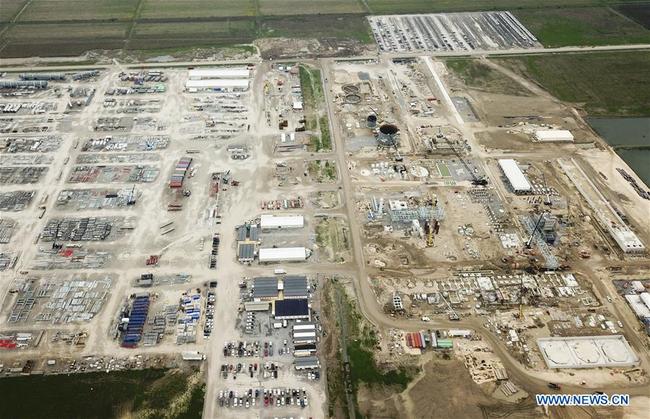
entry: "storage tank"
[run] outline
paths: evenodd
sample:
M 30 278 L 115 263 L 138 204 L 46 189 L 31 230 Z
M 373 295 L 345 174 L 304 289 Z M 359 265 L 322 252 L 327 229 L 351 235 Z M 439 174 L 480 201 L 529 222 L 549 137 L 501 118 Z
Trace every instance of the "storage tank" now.
M 400 129 L 395 125 L 391 124 L 385 124 L 380 126 L 378 135 L 377 136 L 377 140 L 380 146 L 385 147 L 391 147 L 399 144 L 398 134 Z
M 370 114 L 367 118 L 367 126 L 369 129 L 373 129 L 376 128 L 377 122 L 377 116 L 374 114 Z

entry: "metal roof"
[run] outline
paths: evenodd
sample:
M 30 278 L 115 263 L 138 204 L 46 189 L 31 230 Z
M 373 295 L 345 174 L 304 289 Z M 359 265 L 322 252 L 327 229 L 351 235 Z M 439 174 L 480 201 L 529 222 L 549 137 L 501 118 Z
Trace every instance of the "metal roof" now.
M 547 130 L 539 130 L 535 131 L 535 136 L 538 141 L 573 141 L 574 137 L 569 130 L 555 130 L 549 129 Z
M 308 299 L 290 299 L 288 300 L 279 300 L 275 302 L 275 317 L 292 317 L 301 316 L 305 317 L 309 316 Z
M 305 260 L 308 256 L 306 247 L 288 247 L 286 248 L 263 248 L 259 250 L 259 256 L 260 262 L 284 261 L 301 260 Z
M 318 357 L 312 356 L 311 357 L 307 357 L 295 358 L 294 360 L 294 364 L 299 367 L 318 366 L 319 366 L 319 361 Z
M 498 163 L 513 189 L 516 191 L 529 191 L 533 188 L 514 159 L 499 159 Z
M 185 84 L 186 89 L 187 88 L 244 88 L 245 89 L 249 87 L 249 79 L 202 79 L 200 80 L 187 80 Z
M 250 236 L 250 240 L 254 241 L 258 241 L 259 239 L 259 230 L 258 226 L 254 225 L 250 226 L 250 233 L 249 231 Z
M 209 79 L 232 78 L 240 78 L 238 79 L 247 78 L 250 76 L 250 70 L 246 68 L 204 68 L 200 69 L 194 69 L 189 71 L 189 79 Z
M 307 296 L 309 292 L 309 288 L 307 278 L 304 276 L 286 276 L 283 281 L 284 295 L 286 297 Z
M 304 219 L 302 215 L 290 215 L 280 216 L 269 214 L 263 214 L 260 218 L 260 224 L 262 229 L 294 228 L 302 228 L 304 225 Z
M 249 302 L 245 302 L 244 305 L 246 311 L 265 311 L 269 310 L 270 301 L 249 301 Z
M 239 226 L 236 233 L 237 235 L 237 241 L 242 241 L 246 240 L 247 233 L 247 229 L 246 226 Z
M 277 297 L 278 293 L 278 282 L 277 278 L 271 277 L 259 277 L 253 279 L 253 298 Z
M 255 247 L 255 245 L 251 243 L 241 243 L 239 246 L 238 258 L 241 259 L 254 259 Z

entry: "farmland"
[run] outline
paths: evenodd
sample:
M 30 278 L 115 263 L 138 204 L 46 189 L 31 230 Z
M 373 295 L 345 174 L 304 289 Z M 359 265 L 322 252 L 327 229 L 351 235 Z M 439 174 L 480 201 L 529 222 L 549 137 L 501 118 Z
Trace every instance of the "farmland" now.
M 650 42 L 650 31 L 639 24 L 606 7 L 585 7 L 577 8 L 519 10 L 514 13 L 517 17 L 538 39 L 544 45 L 548 47 L 556 47 L 582 45 L 609 45 L 631 43 L 645 43 Z
M 36 21 L 62 21 L 85 20 L 129 20 L 133 18 L 138 2 L 134 0 L 112 0 L 108 1 L 100 0 L 33 0 L 26 8 L 19 18 L 19 22 Z
M 266 37 L 323 38 L 354 39 L 366 43 L 372 42 L 372 38 L 370 34 L 367 22 L 363 15 L 347 14 L 349 15 L 310 15 L 267 17 L 262 19 L 261 34 Z
M 621 3 L 616 1 L 582 0 L 547 0 L 543 2 L 532 0 L 474 0 L 470 1 L 466 0 L 442 0 L 438 1 L 430 0 L 405 0 L 397 2 L 390 0 L 366 0 L 372 14 L 415 13 L 439 12 L 454 11 L 505 10 L 526 9 L 575 6 L 602 5 L 604 3 Z
M 595 45 L 650 42 L 650 31 L 642 26 L 648 19 L 648 4 L 630 4 L 614 0 L 550 0 L 543 3 L 527 0 L 467 1 L 395 0 L 221 0 L 217 2 L 206 0 L 4 0 L 0 9 L 0 56 L 9 57 L 75 55 L 94 49 L 160 50 L 196 46 L 225 46 L 251 42 L 256 39 L 269 37 L 314 38 L 330 42 L 351 41 L 371 45 L 372 37 L 366 18 L 367 14 L 410 13 L 508 9 L 513 11 L 546 46 Z
M 640 24 L 644 26 L 645 28 L 650 30 L 650 4 L 627 4 L 619 6 L 617 9 L 626 16 Z
M 511 79 L 499 72 L 476 60 L 459 58 L 457 59 L 450 59 L 446 61 L 447 67 L 451 69 L 467 86 L 488 92 L 516 95 L 529 95 L 528 91 L 517 83 L 512 83 Z
M 190 18 L 207 17 L 226 17 L 249 16 L 255 15 L 255 2 L 252 0 L 221 0 L 216 5 L 214 1 L 206 0 L 188 0 L 181 2 L 177 0 L 145 0 L 139 18 L 146 19 Z
M 2 0 L 2 7 L 0 7 L 0 21 L 4 22 L 12 19 L 18 12 L 23 6 L 27 2 L 24 0 Z
M 628 116 L 650 115 L 650 105 L 647 100 L 650 95 L 650 86 L 647 82 L 647 76 L 650 72 L 650 52 L 621 52 L 618 53 L 570 54 L 535 56 L 498 59 L 501 63 L 507 65 L 535 81 L 561 100 L 582 105 L 585 111 L 591 115 Z
M 322 0 L 318 1 L 306 0 L 259 0 L 261 14 L 266 15 L 284 15 L 307 14 L 333 14 L 360 13 L 365 12 L 359 2 L 355 0 Z

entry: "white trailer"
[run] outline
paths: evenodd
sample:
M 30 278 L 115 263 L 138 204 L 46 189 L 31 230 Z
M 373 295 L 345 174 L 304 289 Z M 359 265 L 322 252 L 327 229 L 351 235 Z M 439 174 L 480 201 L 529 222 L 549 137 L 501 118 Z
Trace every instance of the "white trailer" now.
M 297 324 L 293 326 L 293 329 L 294 333 L 304 331 L 315 331 L 316 329 L 316 325 L 312 324 Z

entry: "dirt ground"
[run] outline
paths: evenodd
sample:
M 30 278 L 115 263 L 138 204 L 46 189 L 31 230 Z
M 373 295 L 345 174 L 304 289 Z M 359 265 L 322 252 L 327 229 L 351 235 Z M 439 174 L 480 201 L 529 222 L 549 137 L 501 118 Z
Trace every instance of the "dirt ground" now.
M 481 387 L 474 383 L 461 362 L 456 360 L 447 360 L 434 356 L 422 357 L 422 371 L 403 393 L 395 393 L 389 388 L 363 388 L 358 397 L 361 413 L 371 418 L 400 417 L 423 418 L 451 418 L 455 417 L 473 419 L 504 417 L 515 418 L 541 418 L 544 414 L 528 400 L 518 403 L 504 403 L 486 395 Z

